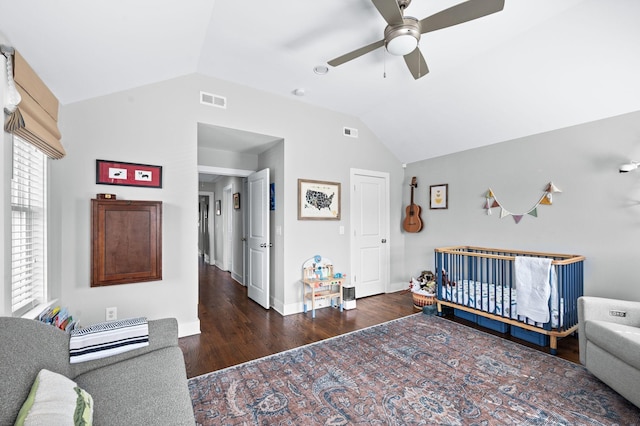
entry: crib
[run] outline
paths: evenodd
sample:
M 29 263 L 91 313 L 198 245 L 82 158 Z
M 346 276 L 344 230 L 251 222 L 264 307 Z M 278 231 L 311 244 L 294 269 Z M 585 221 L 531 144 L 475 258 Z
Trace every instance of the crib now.
M 453 314 L 503 333 L 509 333 L 514 336 L 539 345 L 549 347 L 551 354 L 557 354 L 557 339 L 574 333 L 578 329 L 577 298 L 583 295 L 583 270 L 584 256 L 577 255 L 546 253 L 465 246 L 435 248 L 437 314 L 442 316 L 446 307 L 453 308 Z M 518 256 L 527 257 L 538 257 L 551 259 L 551 273 L 549 277 L 551 296 L 548 303 L 549 313 L 549 321 L 545 323 L 538 322 L 517 313 L 517 289 L 515 283 L 515 261 Z

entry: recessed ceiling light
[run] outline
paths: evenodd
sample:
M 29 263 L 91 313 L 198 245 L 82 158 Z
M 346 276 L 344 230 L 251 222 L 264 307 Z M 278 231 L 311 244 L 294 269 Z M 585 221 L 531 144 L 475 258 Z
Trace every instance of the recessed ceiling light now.
M 327 74 L 329 70 L 327 66 L 325 65 L 318 65 L 313 68 L 314 73 L 321 75 L 323 75 Z

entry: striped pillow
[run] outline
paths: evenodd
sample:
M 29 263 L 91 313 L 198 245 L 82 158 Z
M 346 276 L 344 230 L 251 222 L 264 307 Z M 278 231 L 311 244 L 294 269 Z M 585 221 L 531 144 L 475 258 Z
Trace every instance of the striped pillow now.
M 148 323 L 146 317 L 137 318 L 114 321 L 96 324 L 89 327 L 78 330 L 73 330 L 70 339 L 70 363 L 77 363 L 106 357 L 118 354 L 149 345 L 149 340 Z

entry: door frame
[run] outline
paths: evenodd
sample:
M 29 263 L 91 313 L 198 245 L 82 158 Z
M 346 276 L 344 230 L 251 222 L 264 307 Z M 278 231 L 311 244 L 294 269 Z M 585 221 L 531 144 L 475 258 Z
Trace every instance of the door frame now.
M 223 244 L 223 270 L 227 271 L 233 274 L 234 267 L 233 257 L 234 251 L 233 236 L 233 228 L 234 224 L 233 217 L 232 199 L 233 185 L 229 184 L 223 188 L 222 204 L 223 216 L 222 214 L 223 222 L 222 226 Z
M 198 173 L 214 175 L 229 176 L 246 178 L 250 175 L 256 171 L 253 170 L 241 169 L 237 169 L 221 167 L 208 166 L 202 165 L 198 165 L 197 169 Z M 243 267 L 243 278 L 241 284 L 246 285 L 245 279 L 246 274 L 244 271 L 244 265 Z M 210 216 L 212 219 L 215 215 L 212 213 Z M 213 209 L 213 203 L 211 208 Z M 244 209 L 243 211 L 243 217 L 244 215 Z M 245 263 L 246 258 L 243 262 Z M 214 260 L 215 263 L 215 257 Z
M 385 226 L 386 227 L 387 243 L 383 244 L 386 260 L 387 260 L 385 276 L 384 293 L 388 293 L 390 286 L 390 262 L 391 264 L 390 255 L 390 219 L 391 215 L 390 196 L 390 173 L 384 172 L 361 169 L 350 168 L 350 199 L 355 200 L 355 177 L 359 175 L 379 178 L 383 178 L 385 182 L 385 189 L 384 194 L 385 202 L 387 206 Z M 352 275 L 357 273 L 357 266 L 356 262 L 357 256 L 354 252 L 356 249 L 356 238 L 354 230 L 351 228 L 350 237 L 350 269 Z M 350 204 L 350 224 L 355 223 L 355 219 L 357 212 L 353 200 Z
M 208 218 L 209 236 L 209 264 L 214 266 L 215 262 L 215 239 L 214 216 L 213 208 L 215 201 L 215 196 L 214 192 L 206 191 L 199 191 L 198 196 L 209 196 L 209 209 L 207 217 Z

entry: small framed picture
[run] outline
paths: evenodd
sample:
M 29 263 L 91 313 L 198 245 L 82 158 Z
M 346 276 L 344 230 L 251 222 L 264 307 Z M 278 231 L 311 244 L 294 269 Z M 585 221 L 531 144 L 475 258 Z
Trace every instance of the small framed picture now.
M 234 209 L 240 209 L 240 193 L 234 193 L 233 196 L 233 205 Z
M 430 185 L 430 209 L 448 209 L 448 184 L 439 184 L 437 185 Z
M 216 200 L 215 203 L 215 214 L 219 216 L 220 214 L 221 216 L 221 200 Z
M 145 187 L 162 188 L 162 166 L 103 160 L 96 160 L 96 184 Z

